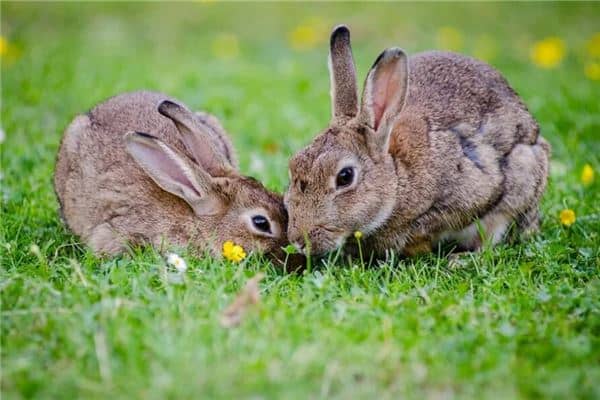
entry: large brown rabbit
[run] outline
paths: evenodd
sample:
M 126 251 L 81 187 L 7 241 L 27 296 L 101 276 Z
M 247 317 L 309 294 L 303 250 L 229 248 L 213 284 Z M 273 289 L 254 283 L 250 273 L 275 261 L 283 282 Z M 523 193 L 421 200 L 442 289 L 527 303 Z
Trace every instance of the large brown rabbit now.
M 259 250 L 281 256 L 281 247 L 286 244 L 287 215 L 280 196 L 268 191 L 257 181 L 240 175 L 230 140 L 217 119 L 207 114 L 191 112 L 174 100 L 162 94 L 149 92 L 135 92 L 118 95 L 98 105 L 85 115 L 78 115 L 65 132 L 58 155 L 55 174 L 55 188 L 61 207 L 63 217 L 69 228 L 96 252 L 102 254 L 115 254 L 124 250 L 127 244 L 150 243 L 160 248 L 164 245 L 191 246 L 200 251 L 206 250 L 220 257 L 223 242 L 230 240 L 248 250 Z
M 330 126 L 290 160 L 290 186 L 284 200 L 289 214 L 288 238 L 304 252 L 319 255 L 342 246 L 354 231 L 364 232 L 363 246 L 380 256 L 390 249 L 409 255 L 430 250 L 440 240 L 453 240 L 461 250 L 477 250 L 484 239 L 493 244 L 501 242 L 512 225 L 521 233 L 530 233 L 539 229 L 538 204 L 546 184 L 550 146 L 540 135 L 538 125 L 518 96 L 499 73 L 487 64 L 462 55 L 434 51 L 417 54 L 409 58 L 398 48 L 387 49 L 378 57 L 367 76 L 360 107 L 349 31 L 345 26 L 339 26 L 332 32 L 330 46 L 330 67 L 333 116 Z

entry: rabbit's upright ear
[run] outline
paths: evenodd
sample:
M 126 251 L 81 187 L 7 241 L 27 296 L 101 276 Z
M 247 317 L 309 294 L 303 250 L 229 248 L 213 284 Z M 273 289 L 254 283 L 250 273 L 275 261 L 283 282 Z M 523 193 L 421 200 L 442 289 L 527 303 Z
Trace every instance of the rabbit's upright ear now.
M 176 151 L 154 136 L 139 132 L 128 132 L 124 138 L 127 151 L 150 178 L 162 189 L 185 200 L 192 208 L 197 215 L 210 215 L 218 213 L 222 207 L 215 192 L 212 177 L 207 173 L 192 166 L 185 156 Z
M 210 175 L 215 176 L 226 176 L 235 170 L 235 168 L 228 157 L 227 150 L 218 134 L 209 127 L 201 123 L 197 117 L 190 111 L 184 107 L 171 101 L 166 100 L 159 105 L 158 110 L 161 114 L 171 119 L 176 126 L 182 137 L 182 140 L 186 147 L 191 153 L 198 164 L 207 170 Z
M 390 48 L 381 53 L 373 65 L 367 76 L 363 93 L 359 119 L 364 123 L 375 130 L 377 144 L 386 152 L 394 121 L 404 106 L 408 88 L 408 61 L 405 52 L 398 48 Z
M 356 72 L 351 47 L 349 29 L 343 25 L 335 27 L 331 34 L 330 41 L 329 66 L 331 86 L 331 95 L 333 119 L 343 119 L 352 118 L 356 116 L 358 112 L 358 100 Z

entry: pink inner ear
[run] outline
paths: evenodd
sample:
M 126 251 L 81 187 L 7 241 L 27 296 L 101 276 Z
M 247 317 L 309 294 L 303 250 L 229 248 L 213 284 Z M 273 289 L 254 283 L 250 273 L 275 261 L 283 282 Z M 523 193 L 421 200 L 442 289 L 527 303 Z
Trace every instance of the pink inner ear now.
M 170 180 L 188 188 L 197 193 L 196 189 L 181 167 L 162 150 L 143 144 L 132 145 L 131 149 L 138 161 L 145 166 L 146 172 L 161 183 L 158 184 L 169 184 L 164 180 Z
M 396 93 L 400 88 L 400 80 L 395 71 L 393 63 L 391 65 L 387 65 L 380 68 L 375 75 L 372 94 L 373 98 L 374 129 L 377 130 L 386 111 L 392 105 L 392 101 Z
M 169 158 L 166 154 L 159 151 L 155 156 L 155 161 L 157 169 L 162 172 L 175 181 L 195 191 L 193 186 L 189 178 L 185 174 L 181 167 L 173 160 Z

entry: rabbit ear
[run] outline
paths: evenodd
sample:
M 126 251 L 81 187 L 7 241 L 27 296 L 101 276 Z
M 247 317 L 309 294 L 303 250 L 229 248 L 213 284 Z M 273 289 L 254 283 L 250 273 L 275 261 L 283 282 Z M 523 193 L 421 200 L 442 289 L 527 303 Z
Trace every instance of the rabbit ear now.
M 352 118 L 356 116 L 358 111 L 358 99 L 356 74 L 350 41 L 350 33 L 348 28 L 343 25 L 335 27 L 331 34 L 330 41 L 329 66 L 331 86 L 331 95 L 333 118 Z
M 213 178 L 206 172 L 194 168 L 184 156 L 154 136 L 139 132 L 128 132 L 124 138 L 127 150 L 136 162 L 157 185 L 166 191 L 185 200 L 192 208 L 197 215 L 209 215 L 217 213 L 220 208 L 218 198 L 213 189 Z
M 408 61 L 405 52 L 398 48 L 390 48 L 381 53 L 370 70 L 367 76 L 363 93 L 360 120 L 375 130 L 377 143 L 387 152 L 389 136 L 392 130 L 394 121 L 402 109 L 404 105 L 408 87 Z
M 198 164 L 205 168 L 211 176 L 226 176 L 235 169 L 230 160 L 227 148 L 224 144 L 222 138 L 208 126 L 201 123 L 195 115 L 184 107 L 171 101 L 165 100 L 158 107 L 158 111 L 163 115 L 171 119 L 175 124 L 182 137 L 183 142 L 186 147 L 191 153 Z

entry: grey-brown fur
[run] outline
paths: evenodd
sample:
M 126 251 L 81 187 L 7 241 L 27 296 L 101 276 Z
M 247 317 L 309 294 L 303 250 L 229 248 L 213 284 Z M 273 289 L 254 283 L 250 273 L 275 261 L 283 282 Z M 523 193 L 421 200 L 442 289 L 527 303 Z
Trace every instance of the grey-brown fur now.
M 332 35 L 330 42 L 330 50 L 329 65 L 331 80 L 331 92 L 333 117 L 342 120 L 355 116 L 358 110 L 357 88 L 355 76 L 356 72 L 352 57 L 350 42 L 350 34 L 348 30 L 340 29 L 335 37 Z
M 502 241 L 509 226 L 514 225 L 519 232 L 528 234 L 538 229 L 538 204 L 546 184 L 550 146 L 539 134 L 539 127 L 521 100 L 499 73 L 487 64 L 462 55 L 435 51 L 416 54 L 408 59 L 400 49 L 387 49 L 377 60 L 367 78 L 361 106 L 355 116 L 341 120 L 334 118 L 331 125 L 290 160 L 291 183 L 285 198 L 290 216 L 288 232 L 289 240 L 302 248 L 305 236 L 309 239 L 312 254 L 321 254 L 339 247 L 356 229 L 365 232 L 364 246 L 380 255 L 391 249 L 411 254 L 427 251 L 440 240 L 454 240 L 464 250 L 476 250 L 482 245 L 477 220 L 492 244 Z M 334 182 L 340 169 L 345 163 L 357 170 L 357 178 L 352 187 L 337 189 Z M 332 32 L 332 48 L 336 35 L 348 28 L 340 27 Z M 352 104 L 354 100 L 334 97 L 336 102 Z M 337 50 L 330 55 L 352 53 Z M 407 83 L 406 97 L 401 94 Z M 343 65 L 354 61 L 337 62 Z M 333 107 L 344 109 L 344 104 Z
M 266 190 L 258 181 L 239 175 L 233 148 L 227 134 L 217 119 L 207 113 L 192 113 L 166 95 L 150 92 L 136 92 L 118 95 L 96 106 L 87 114 L 77 116 L 65 131 L 57 159 L 55 174 L 55 188 L 64 219 L 70 229 L 96 252 L 102 254 L 117 254 L 129 244 L 149 243 L 160 248 L 167 245 L 185 246 L 189 244 L 198 251 L 208 250 L 215 255 L 220 256 L 223 242 L 229 240 L 242 245 L 247 251 L 256 250 L 281 254 L 280 248 L 286 244 L 287 216 L 280 196 Z M 156 149 L 157 154 L 174 154 L 196 185 L 191 191 L 193 198 L 179 196 L 162 189 L 144 168 L 158 168 L 151 158 L 143 158 L 146 162 L 141 164 L 133 156 L 128 147 L 146 156 L 148 149 Z M 246 213 L 255 211 L 268 217 L 273 229 L 272 235 L 258 233 L 249 227 Z M 174 103 L 162 103 L 167 99 Z

